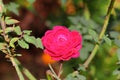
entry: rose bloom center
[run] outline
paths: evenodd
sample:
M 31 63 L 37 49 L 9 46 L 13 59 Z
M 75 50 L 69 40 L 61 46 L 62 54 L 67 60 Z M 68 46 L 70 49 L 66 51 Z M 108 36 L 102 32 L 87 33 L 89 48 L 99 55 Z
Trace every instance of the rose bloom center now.
M 57 42 L 59 42 L 63 43 L 67 41 L 67 39 L 65 35 L 58 35 Z

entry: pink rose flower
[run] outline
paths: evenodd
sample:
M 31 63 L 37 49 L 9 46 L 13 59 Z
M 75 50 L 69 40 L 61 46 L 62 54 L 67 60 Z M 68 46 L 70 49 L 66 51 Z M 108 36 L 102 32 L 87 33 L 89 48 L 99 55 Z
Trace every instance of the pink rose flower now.
M 44 34 L 46 35 L 42 37 L 42 43 L 44 47 L 45 47 L 44 52 L 45 53 L 51 56 L 52 59 L 58 61 L 62 60 L 65 61 L 72 59 L 70 58 L 75 58 L 79 57 L 80 54 L 79 51 L 81 49 L 82 45 L 82 37 L 80 33 L 76 31 L 69 31 L 66 27 L 62 26 L 54 26 L 53 30 L 49 30 Z

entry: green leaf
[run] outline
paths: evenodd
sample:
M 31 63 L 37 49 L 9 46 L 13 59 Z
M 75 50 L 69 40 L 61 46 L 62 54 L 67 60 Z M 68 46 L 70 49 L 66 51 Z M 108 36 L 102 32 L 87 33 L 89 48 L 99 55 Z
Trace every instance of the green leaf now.
M 24 35 L 23 37 L 26 42 L 31 43 L 35 45 L 36 45 L 36 40 L 34 36 Z
M 4 32 L 2 31 L 4 30 L 0 30 L 0 33 Z
M 23 30 L 24 34 L 30 35 L 32 31 L 30 30 L 24 30 L 24 32 Z
M 71 30 L 75 30 L 80 31 L 78 30 L 82 29 L 82 26 L 79 22 L 76 26 L 74 25 L 70 25 L 69 28 Z
M 75 80 L 72 74 L 68 74 L 66 78 L 64 79 L 67 80 Z M 76 78 L 76 80 L 77 80 L 77 79 Z
M 86 80 L 86 77 L 77 73 L 74 73 L 67 75 L 68 76 L 64 79 L 67 80 Z
M 81 66 L 77 69 L 79 70 L 84 71 L 86 71 L 85 67 L 83 65 L 79 65 Z
M 11 3 L 6 5 L 6 8 L 10 11 L 16 14 L 17 15 L 19 15 L 18 9 L 19 5 L 15 3 L 11 2 Z
M 0 50 L 5 49 L 6 49 L 6 44 L 4 43 L 0 43 Z
M 96 33 L 97 32 L 91 29 L 88 30 L 88 31 L 91 36 L 92 36 L 96 43 L 97 41 L 98 43 L 98 34 Z
M 14 31 L 15 31 L 17 35 L 21 35 L 22 33 L 20 26 L 16 26 L 14 29 Z
M 103 38 L 107 44 L 111 46 L 112 45 L 112 41 L 106 36 L 103 37 Z
M 21 48 L 28 49 L 29 49 L 29 45 L 22 39 L 20 40 L 18 40 L 18 44 Z
M 110 36 L 113 38 L 118 38 L 118 37 L 120 34 L 120 33 L 114 31 L 110 31 Z
M 15 29 L 12 27 L 8 27 L 5 29 L 5 33 L 8 33 L 13 31 Z
M 72 22 L 70 23 L 77 24 L 79 23 L 79 18 L 81 17 L 77 16 L 75 17 L 68 17 L 68 19 Z M 64 1 L 65 1 L 66 0 L 64 0 Z
M 94 44 L 93 44 L 89 42 L 83 42 L 84 44 L 83 43 L 83 47 L 80 51 L 81 55 L 80 57 L 82 61 L 83 59 L 83 61 L 87 59 L 89 55 L 89 54 L 92 50 L 94 48 Z
M 9 25 L 19 23 L 19 21 L 14 19 L 9 18 L 11 17 L 6 17 L 5 19 L 5 23 Z
M 14 54 L 14 56 L 22 56 L 22 54 Z
M 82 48 L 80 51 L 81 55 L 80 53 L 80 59 L 83 61 L 87 59 L 89 55 L 89 51 L 85 48 Z
M 0 41 L 1 43 L 5 41 L 4 40 L 2 36 L 0 36 Z
M 120 71 L 117 69 L 116 68 L 113 72 L 113 75 L 117 75 L 120 74 Z
M 90 35 L 85 35 L 82 37 L 86 40 L 92 40 L 92 36 Z
M 20 39 L 17 37 L 14 38 L 13 37 L 10 41 L 9 45 L 13 48 L 15 48 L 15 47 L 14 43 Z
M 39 48 L 43 49 L 43 46 L 40 38 L 37 38 L 37 40 L 36 38 L 37 48 Z
M 120 48 L 118 48 L 116 52 L 117 52 L 117 56 L 119 61 L 120 61 Z
M 115 44 L 120 47 L 120 40 L 119 39 L 115 39 Z
M 42 43 L 40 38 L 37 38 L 37 39 L 33 36 L 24 35 L 23 37 L 25 40 L 25 41 L 34 45 L 38 48 L 42 48 L 43 49 Z
M 77 75 L 78 80 L 86 80 L 86 77 L 82 75 L 77 74 L 76 77 Z
M 35 1 L 36 0 L 26 0 L 31 4 L 33 4 Z

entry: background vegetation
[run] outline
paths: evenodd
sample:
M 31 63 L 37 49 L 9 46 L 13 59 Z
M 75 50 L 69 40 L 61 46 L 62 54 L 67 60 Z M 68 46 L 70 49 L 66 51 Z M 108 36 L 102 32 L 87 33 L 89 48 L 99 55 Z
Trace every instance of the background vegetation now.
M 24 30 L 32 30 L 32 34 L 33 36 L 41 38 L 44 34 L 46 30 L 51 29 L 55 25 L 62 25 L 67 27 L 71 30 L 76 30 L 80 32 L 82 34 L 83 38 L 83 47 L 81 51 L 80 52 L 80 57 L 77 59 L 72 59 L 68 62 L 64 62 L 63 67 L 63 73 L 62 77 L 65 78 L 66 76 L 66 80 L 78 80 L 77 78 L 73 78 L 74 71 L 76 70 L 80 71 L 80 75 L 76 77 L 79 77 L 83 79 L 84 80 L 86 77 L 86 80 L 113 80 L 120 79 L 120 65 L 119 67 L 120 61 L 119 63 L 120 57 L 120 6 L 120 0 L 115 0 L 116 2 L 113 9 L 112 10 L 110 20 L 109 20 L 107 29 L 101 43 L 98 51 L 94 58 L 86 70 L 81 66 L 79 66 L 79 65 L 84 63 L 89 56 L 95 45 L 98 41 L 98 35 L 100 34 L 102 27 L 104 23 L 108 8 L 111 1 L 112 0 L 91 0 L 93 1 L 87 0 L 3 0 L 4 3 L 6 8 L 7 8 L 6 15 L 11 17 L 20 21 L 21 22 L 16 25 L 20 25 L 21 29 Z M 18 58 L 22 64 L 30 70 L 37 79 L 38 80 L 42 78 L 46 78 L 46 70 L 49 70 L 48 66 L 43 63 L 40 57 L 43 54 L 42 49 L 39 49 L 40 45 L 35 48 L 34 43 L 29 45 L 29 49 L 26 50 L 19 47 L 17 47 L 17 53 L 21 53 L 23 55 L 22 56 Z M 15 72 L 15 71 L 8 60 L 8 59 L 4 58 L 5 54 L 0 54 L 0 67 L 1 65 L 0 72 L 0 76 L 1 80 L 17 80 L 18 78 Z M 59 66 L 59 63 L 54 63 L 53 65 L 56 72 Z M 26 48 L 28 47 L 23 46 Z M 76 72 L 75 75 L 76 76 Z

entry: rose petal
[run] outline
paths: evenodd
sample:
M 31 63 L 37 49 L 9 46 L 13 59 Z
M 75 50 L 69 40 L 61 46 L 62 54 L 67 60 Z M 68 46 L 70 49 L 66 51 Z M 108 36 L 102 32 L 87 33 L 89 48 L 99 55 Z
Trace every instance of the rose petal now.
M 42 37 L 42 44 L 43 44 L 45 48 L 44 52 L 50 55 L 52 59 L 59 61 L 60 60 L 64 60 L 64 61 L 68 60 L 72 58 L 76 58 L 79 57 L 80 54 L 79 51 L 81 49 L 82 45 L 82 37 L 79 32 L 75 31 L 69 31 L 66 27 L 62 26 L 54 26 L 53 30 L 49 30 L 44 34 L 46 35 Z

